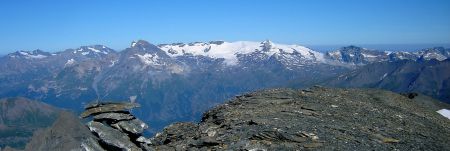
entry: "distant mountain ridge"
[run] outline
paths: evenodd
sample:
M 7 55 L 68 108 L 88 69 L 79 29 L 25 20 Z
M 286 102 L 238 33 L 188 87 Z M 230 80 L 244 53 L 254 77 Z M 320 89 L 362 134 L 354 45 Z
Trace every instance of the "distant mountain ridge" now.
M 417 61 L 404 60 L 393 62 L 382 62 L 371 64 L 350 72 L 342 74 L 322 84 L 337 87 L 359 87 L 379 88 L 389 90 L 396 92 L 417 92 L 432 96 L 450 104 L 450 59 L 440 61 L 435 59 L 429 60 L 422 59 Z
M 197 119 L 203 111 L 237 94 L 264 88 L 285 87 L 294 81 L 300 83 L 299 87 L 306 86 L 308 82 L 328 79 L 362 66 L 376 62 L 393 61 L 404 59 L 418 60 L 418 58 L 428 59 L 448 57 L 449 49 L 434 48 L 413 53 L 404 52 L 412 57 L 390 57 L 391 53 L 365 49 L 354 46 L 342 48 L 334 52 L 324 53 L 315 51 L 303 46 L 279 44 L 270 41 L 256 42 L 241 41 L 235 42 L 213 41 L 184 44 L 180 43 L 155 45 L 143 40 L 131 42 L 130 47 L 122 51 L 116 51 L 102 45 L 85 46 L 54 53 L 20 51 L 0 57 L 0 97 L 23 96 L 42 101 L 59 107 L 68 108 L 80 111 L 84 103 L 94 100 L 123 100 L 138 101 L 146 110 L 134 114 L 140 118 L 153 125 L 156 130 L 173 121 Z
M 412 60 L 416 60 L 422 57 L 428 60 L 433 59 L 444 60 L 450 56 L 450 49 L 441 47 L 437 47 L 424 49 L 413 52 L 403 51 L 392 52 L 388 51 L 376 50 L 359 47 L 353 45 L 340 48 L 336 50 L 322 53 L 300 45 L 290 45 L 274 43 L 268 40 L 262 42 L 244 41 L 229 42 L 219 41 L 163 44 L 155 45 L 143 40 L 138 40 L 131 43 L 130 49 L 136 47 L 145 49 L 145 45 L 152 45 L 154 49 L 160 49 L 161 51 L 157 56 L 168 56 L 173 58 L 191 56 L 200 57 L 204 57 L 212 59 L 219 59 L 223 60 L 224 64 L 231 65 L 237 65 L 243 60 L 238 56 L 248 56 L 268 58 L 272 56 L 283 59 L 287 62 L 292 61 L 288 59 L 293 59 L 318 63 L 327 63 L 331 64 L 336 62 L 360 65 L 383 61 L 391 61 L 408 59 Z M 17 58 L 23 58 L 32 60 L 54 58 L 62 58 L 67 59 L 65 63 L 72 64 L 73 62 L 82 61 L 88 59 L 100 59 L 109 55 L 119 55 L 123 52 L 118 52 L 103 45 L 92 45 L 90 46 L 84 46 L 74 49 L 67 49 L 63 51 L 53 53 L 45 52 L 41 50 L 27 51 L 19 51 L 5 55 L 2 57 Z M 144 60 L 153 58 L 148 56 Z
M 284 52 L 287 53 L 299 53 L 306 58 L 314 58 L 321 61 L 327 59 L 338 60 L 344 62 L 353 62 L 349 59 L 355 59 L 356 63 L 360 63 L 356 60 L 363 57 L 369 59 L 368 62 L 375 57 L 387 58 L 381 56 L 389 56 L 393 57 L 402 54 L 408 54 L 413 55 L 415 59 L 419 58 L 423 56 L 428 59 L 432 59 L 445 60 L 450 54 L 449 49 L 441 47 L 428 48 L 413 52 L 403 51 L 398 51 L 394 52 L 370 49 L 358 47 L 353 45 L 345 47 L 332 51 L 322 53 L 300 45 L 290 45 L 274 43 L 268 40 L 262 42 L 244 41 L 229 42 L 223 41 L 198 42 L 186 43 L 160 44 L 156 46 L 165 52 L 169 56 L 173 57 L 185 55 L 202 56 L 213 58 L 224 58 L 228 64 L 235 64 L 231 62 L 236 60 L 235 55 L 252 53 L 256 51 L 260 51 L 265 52 L 270 56 L 276 53 Z M 42 59 L 51 56 L 63 55 L 65 56 L 72 56 L 70 55 L 66 55 L 70 52 L 91 58 L 95 58 L 94 56 L 106 55 L 110 53 L 117 53 L 116 51 L 103 45 L 92 45 L 90 46 L 84 46 L 74 49 L 67 49 L 63 51 L 52 53 L 46 52 L 38 49 L 33 51 L 19 51 L 4 55 L 13 58 L 18 57 L 22 57 L 30 59 Z M 137 44 L 151 44 L 143 40 L 132 42 L 131 47 Z M 414 59 L 412 58 L 398 58 L 401 59 Z M 74 57 L 77 55 L 71 55 Z
M 423 58 L 427 60 L 436 59 L 440 61 L 444 60 L 450 57 L 450 50 L 442 47 L 437 47 L 424 49 L 414 52 L 409 52 L 397 51 L 399 52 L 381 51 L 368 49 L 355 46 L 349 46 L 347 47 L 343 47 L 337 50 L 328 52 L 326 53 L 326 57 L 332 59 L 330 60 L 335 60 L 342 63 L 347 63 L 359 65 L 364 65 L 376 62 L 390 61 L 407 60 L 415 60 Z

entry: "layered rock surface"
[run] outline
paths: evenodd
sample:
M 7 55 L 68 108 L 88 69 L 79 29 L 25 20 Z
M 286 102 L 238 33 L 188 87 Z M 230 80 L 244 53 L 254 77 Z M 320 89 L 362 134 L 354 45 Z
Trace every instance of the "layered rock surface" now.
M 450 150 L 450 121 L 436 112 L 436 108 L 449 108 L 448 104 L 442 104 L 434 100 L 420 100 L 426 97 L 417 97 L 413 99 L 391 92 L 373 89 L 337 89 L 316 87 L 308 90 L 277 89 L 261 91 L 240 96 L 205 113 L 200 124 L 188 123 L 176 123 L 165 128 L 163 132 L 157 134 L 152 141 L 153 147 L 157 150 L 301 150 L 305 149 L 326 150 Z M 428 106 L 422 102 L 427 102 Z

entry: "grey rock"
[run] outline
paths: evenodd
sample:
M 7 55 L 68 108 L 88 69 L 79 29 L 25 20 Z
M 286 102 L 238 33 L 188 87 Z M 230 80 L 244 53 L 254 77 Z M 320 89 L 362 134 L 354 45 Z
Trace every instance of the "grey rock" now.
M 134 120 L 126 121 L 120 121 L 114 124 L 112 124 L 112 126 L 118 129 L 123 131 L 132 133 L 137 134 L 143 133 L 144 130 L 148 128 L 148 125 L 142 121 L 138 119 L 132 119 Z
M 98 135 L 102 141 L 110 145 L 129 151 L 140 151 L 143 149 L 141 149 L 134 144 L 127 135 L 111 127 L 105 125 L 101 123 L 93 121 L 92 121 L 87 124 L 90 130 L 98 134 Z
M 105 151 L 105 149 L 104 149 L 99 145 L 98 141 L 93 139 L 94 138 L 89 138 L 85 139 L 82 143 L 81 146 L 84 151 Z
M 107 119 L 118 120 L 118 121 L 123 120 L 129 120 L 135 118 L 132 115 L 124 113 L 103 113 L 96 115 L 92 118 L 95 120 Z
M 137 138 L 136 141 L 139 142 L 147 144 L 153 144 L 151 139 L 147 138 L 143 136 L 141 136 Z
M 172 142 L 183 141 L 187 141 L 184 143 L 187 143 L 189 139 L 199 138 L 200 137 L 200 133 L 198 125 L 191 123 L 175 123 L 166 127 L 163 132 L 159 133 L 153 138 L 156 144 L 160 145 L 164 144 L 168 144 Z
M 147 151 L 155 151 L 157 150 L 153 147 L 146 144 L 142 144 L 141 148 L 142 148 Z

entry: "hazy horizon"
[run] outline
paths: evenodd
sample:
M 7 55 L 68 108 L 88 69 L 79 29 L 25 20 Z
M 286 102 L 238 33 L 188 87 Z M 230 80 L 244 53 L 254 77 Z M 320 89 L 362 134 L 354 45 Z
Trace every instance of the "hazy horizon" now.
M 286 43 L 281 43 L 276 41 L 272 41 L 275 43 L 282 44 L 294 44 L 304 46 L 316 51 L 323 52 L 332 51 L 338 49 L 342 47 L 353 45 L 356 46 L 375 50 L 386 51 L 417 51 L 423 49 L 429 48 L 438 47 L 450 48 L 450 43 L 444 44 L 388 44 L 308 44 Z M 130 41 L 128 46 L 123 48 L 114 48 L 104 44 L 99 43 L 97 44 L 84 44 L 77 46 L 73 47 L 69 47 L 59 50 L 49 50 L 38 48 L 27 50 L 16 50 L 4 51 L 0 51 L 0 55 L 6 55 L 10 53 L 13 53 L 17 51 L 28 51 L 39 50 L 37 49 L 47 52 L 58 52 L 63 51 L 67 49 L 75 49 L 81 46 L 100 45 L 104 45 L 108 47 L 117 51 L 121 51 L 127 48 L 128 48 L 132 41 Z M 162 44 L 181 43 L 188 43 L 197 42 L 199 41 L 185 42 L 181 42 L 159 43 L 152 43 L 150 40 L 149 42 L 156 45 Z M 212 41 L 220 41 L 218 40 L 209 40 Z M 241 40 L 244 41 L 250 41 L 248 40 Z M 204 42 L 210 42 L 208 41 L 201 41 Z M 226 41 L 229 42 L 235 42 L 233 41 Z M 144 40 L 146 39 L 142 39 L 140 40 Z

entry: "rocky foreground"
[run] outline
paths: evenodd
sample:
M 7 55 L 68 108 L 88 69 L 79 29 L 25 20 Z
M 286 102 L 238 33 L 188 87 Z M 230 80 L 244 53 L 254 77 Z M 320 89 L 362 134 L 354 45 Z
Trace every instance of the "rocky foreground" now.
M 153 146 L 158 150 L 187 150 L 194 149 L 206 150 L 210 149 L 217 150 L 301 150 L 306 149 L 329 150 L 450 150 L 450 120 L 436 113 L 438 107 L 450 107 L 446 104 L 430 103 L 431 99 L 426 101 L 419 97 L 415 100 L 392 92 L 373 89 L 336 89 L 316 87 L 308 90 L 276 89 L 250 93 L 238 97 L 205 113 L 200 124 L 188 123 L 176 123 L 165 128 L 163 132 L 157 134 L 153 140 Z M 424 102 L 429 102 L 425 106 Z
M 265 90 L 238 96 L 232 100 L 216 107 L 208 111 L 204 114 L 200 123 L 175 123 L 169 126 L 152 138 L 147 138 L 141 135 L 147 125 L 130 114 L 129 109 L 140 106 L 134 103 L 98 103 L 87 106 L 81 117 L 92 117 L 92 121 L 85 124 L 93 135 L 84 137 L 79 143 L 77 150 L 215 150 L 302 150 L 310 149 L 317 150 L 450 150 L 450 120 L 439 114 L 436 111 L 450 106 L 420 95 L 402 95 L 387 91 L 372 89 L 340 89 L 315 87 L 307 90 L 279 89 Z M 61 143 L 57 136 L 54 142 Z M 63 148 L 67 151 L 72 148 Z M 35 145 L 35 149 L 40 147 Z

